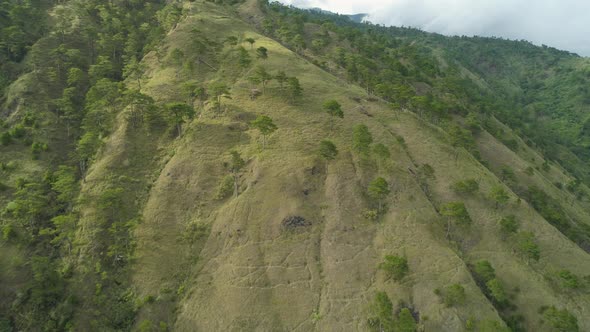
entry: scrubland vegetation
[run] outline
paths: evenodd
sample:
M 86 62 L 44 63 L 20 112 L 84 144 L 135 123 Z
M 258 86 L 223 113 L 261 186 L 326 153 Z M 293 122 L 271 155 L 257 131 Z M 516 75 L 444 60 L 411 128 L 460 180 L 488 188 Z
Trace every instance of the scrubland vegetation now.
M 588 59 L 546 47 L 500 39 L 445 37 L 412 29 L 354 23 L 348 17 L 292 8 L 264 1 L 24 1 L 2 1 L 0 14 L 0 331 L 335 330 L 413 331 L 581 331 L 590 330 L 590 218 L 589 183 L 590 105 Z

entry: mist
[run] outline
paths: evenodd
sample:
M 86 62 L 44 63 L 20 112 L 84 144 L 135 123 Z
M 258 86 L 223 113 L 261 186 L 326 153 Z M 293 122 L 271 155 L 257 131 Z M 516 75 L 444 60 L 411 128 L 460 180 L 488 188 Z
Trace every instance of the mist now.
M 342 14 L 368 13 L 368 21 L 377 24 L 400 26 L 409 26 L 446 35 L 491 36 L 530 41 L 538 45 L 543 44 L 590 57 L 590 1 L 581 0 L 415 0 L 282 0 L 280 2 L 303 8 L 311 8 L 316 7 Z

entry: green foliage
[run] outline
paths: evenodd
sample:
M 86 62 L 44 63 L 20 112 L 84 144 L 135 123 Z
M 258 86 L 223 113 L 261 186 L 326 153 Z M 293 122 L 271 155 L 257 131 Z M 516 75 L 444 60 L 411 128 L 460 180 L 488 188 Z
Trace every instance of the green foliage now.
M 209 95 L 210 95 L 212 103 L 219 113 L 221 111 L 223 98 L 231 99 L 230 88 L 224 83 L 219 81 L 215 81 L 210 84 L 208 88 Z
M 480 190 L 479 189 L 479 183 L 474 179 L 467 179 L 467 180 L 455 182 L 455 183 L 451 185 L 451 189 L 454 191 L 459 194 L 471 194 L 475 193 Z
M 244 161 L 238 151 L 231 151 L 230 154 L 231 156 L 230 169 L 232 173 L 237 173 L 241 171 L 241 170 L 245 165 L 245 161 Z
M 465 120 L 465 125 L 472 133 L 473 134 L 478 134 L 481 130 L 481 123 L 476 113 L 470 112 L 467 116 Z
M 494 185 L 490 190 L 489 194 L 489 198 L 494 202 L 496 209 L 500 206 L 505 204 L 509 201 L 510 197 L 502 185 Z
M 276 79 L 280 86 L 280 87 L 282 91 L 286 82 L 287 84 L 287 82 L 289 78 L 283 70 L 280 70 L 274 77 L 274 79 Z
M 195 112 L 192 106 L 188 105 L 184 103 L 180 103 L 176 102 L 177 103 L 172 103 L 166 104 L 165 108 L 169 113 L 175 126 L 177 127 L 177 133 L 179 137 L 182 133 L 182 124 L 187 120 L 194 118 Z
M 457 125 L 452 125 L 448 131 L 449 136 L 451 145 L 456 148 L 463 148 L 471 152 L 475 147 L 475 142 L 472 136 L 470 131 L 463 129 Z
M 26 134 L 27 132 L 25 128 L 22 124 L 16 124 L 18 125 L 13 126 L 10 131 L 9 133 L 12 138 L 18 139 L 23 138 Z
M 82 172 L 85 172 L 87 168 L 89 162 L 93 157 L 100 146 L 101 142 L 99 138 L 95 132 L 89 131 L 82 136 L 78 142 L 76 149 L 77 158 L 81 168 Z
M 239 152 L 235 151 L 230 151 L 231 159 L 229 164 L 229 168 L 231 173 L 231 177 L 229 176 L 223 179 L 219 187 L 218 191 L 217 198 L 220 199 L 226 198 L 229 194 L 230 190 L 230 186 L 233 185 L 233 190 L 235 198 L 239 195 L 239 183 L 240 175 L 241 171 L 246 164 L 245 160 L 241 156 Z M 231 178 L 231 184 L 229 178 Z
M 343 118 L 344 116 L 341 106 L 336 100 L 329 100 L 325 102 L 324 101 L 323 108 L 330 116 L 330 130 L 333 130 L 334 124 L 334 118 Z
M 254 128 L 259 130 L 263 137 L 263 149 L 266 145 L 266 137 L 276 131 L 278 127 L 276 126 L 270 117 L 262 115 L 263 116 L 258 116 L 257 119 L 251 122 L 251 126 Z
M 248 37 L 250 38 L 246 38 L 245 41 L 250 44 L 251 49 L 252 49 L 254 44 L 255 44 L 256 40 L 254 38 Z
M 365 209 L 362 214 L 364 218 L 370 221 L 377 221 L 379 217 L 379 211 L 375 209 Z
M 183 62 L 185 56 L 184 52 L 180 49 L 178 48 L 174 48 L 170 53 L 170 60 L 172 65 L 178 67 L 182 66 L 182 62 Z
M 250 56 L 247 50 L 242 47 L 239 47 L 237 53 L 238 51 L 238 63 L 241 68 L 246 68 L 250 65 L 252 61 Z
M 338 151 L 334 143 L 328 140 L 324 140 L 320 142 L 319 154 L 325 159 L 329 161 L 335 159 L 338 154 Z
M 495 279 L 496 276 L 494 268 L 492 266 L 489 261 L 485 260 L 481 260 L 476 263 L 474 267 L 474 271 L 481 280 L 486 283 L 493 279 Z
M 373 148 L 373 153 L 379 158 L 383 160 L 388 159 L 391 157 L 391 154 L 388 148 L 384 144 L 380 143 L 376 144 L 375 144 Z
M 527 259 L 531 259 L 537 262 L 540 258 L 540 249 L 536 242 L 534 234 L 530 232 L 518 232 L 516 238 L 516 247 Z
M 303 90 L 298 79 L 295 77 L 289 77 L 287 80 L 287 93 L 291 102 L 295 102 L 298 98 L 302 96 L 303 92 Z
M 64 166 L 60 166 L 57 171 L 53 175 L 53 180 L 51 184 L 53 190 L 59 193 L 57 197 L 58 201 L 64 204 L 71 204 L 75 198 L 77 194 L 78 190 L 78 180 L 76 176 L 76 170 L 72 167 Z
M 552 329 L 552 331 L 567 332 L 576 332 L 580 330 L 578 325 L 577 318 L 573 315 L 566 309 L 559 310 L 554 306 L 552 306 L 543 310 L 543 317 L 548 327 Z
M 236 46 L 238 43 L 238 37 L 234 36 L 228 36 L 225 41 L 225 43 L 229 44 L 231 46 Z
M 408 262 L 406 257 L 397 256 L 393 255 L 385 255 L 384 260 L 379 266 L 380 269 L 384 270 L 388 278 L 391 278 L 396 281 L 400 281 L 408 274 L 409 270 Z
M 584 227 L 580 227 L 578 223 L 574 222 L 568 215 L 559 202 L 551 197 L 542 190 L 534 186 L 531 186 L 526 193 L 526 197 L 535 210 L 562 233 L 583 248 L 590 244 L 590 230 Z
M 108 2 L 93 0 L 62 3 L 26 0 L 11 3 L 5 1 L 0 8 L 0 45 L 6 46 L 5 24 L 21 28 L 20 36 L 26 44 L 27 59 L 16 66 L 17 56 L 7 60 L 4 56 L 5 47 L 0 47 L 0 91 L 4 88 L 6 73 L 11 81 L 20 75 L 20 71 L 30 73 L 23 81 L 26 89 L 20 94 L 23 117 L 8 132 L 12 141 L 22 139 L 36 159 L 47 150 L 47 160 L 24 165 L 27 181 L 17 181 L 8 213 L 3 215 L 3 229 L 17 240 L 21 249 L 32 254 L 23 265 L 31 268 L 31 279 L 23 278 L 18 290 L 19 298 L 8 313 L 15 326 L 23 330 L 63 331 L 73 329 L 70 322 L 75 305 L 65 290 L 66 278 L 71 277 L 71 265 L 66 259 L 74 249 L 74 235 L 78 218 L 75 206 L 79 190 L 78 177 L 84 174 L 104 138 L 109 135 L 115 114 L 129 104 L 132 124 L 140 124 L 146 112 L 153 110 L 153 102 L 134 91 L 125 94 L 125 99 L 120 98 L 124 90 L 123 77 L 135 80 L 140 88 L 143 64 L 139 61 L 164 34 L 164 21 L 172 27 L 180 17 L 181 6 L 155 1 Z M 87 255 L 85 261 L 107 260 L 116 262 L 111 265 L 121 266 L 119 257 L 128 258 L 132 246 L 128 234 L 136 222 L 126 215 L 131 205 L 125 195 L 112 188 L 95 196 L 97 222 L 104 227 L 89 240 L 98 253 Z M 84 305 L 96 318 L 96 330 L 129 330 L 134 320 L 135 310 L 129 296 L 122 293 L 128 278 L 120 276 L 116 283 L 106 278 L 98 283 L 101 297 L 95 301 L 84 299 Z M 14 12 L 7 15 L 5 10 L 18 7 L 20 24 L 12 21 Z M 14 301 L 11 291 L 6 301 Z M 29 172 L 30 165 L 34 165 L 35 172 Z M 4 227 L 4 222 L 10 222 L 9 227 Z M 44 178 L 33 173 L 43 173 Z M 87 275 L 79 275 L 86 280 Z
M 424 179 L 435 179 L 436 177 L 434 168 L 429 164 L 423 164 L 419 166 L 418 170 L 418 174 L 419 178 Z
M 417 331 L 417 324 L 411 311 L 407 308 L 402 308 L 399 313 L 398 315 L 398 319 L 395 325 L 396 325 L 396 329 L 394 330 L 401 332 L 413 332 Z
M 448 307 L 459 306 L 465 303 L 466 299 L 466 295 L 465 290 L 463 286 L 459 284 L 453 284 L 444 288 L 444 289 L 440 294 L 442 297 L 443 303 Z
M 258 47 L 256 51 L 257 58 L 265 60 L 268 58 L 268 50 L 264 47 Z
M 34 142 L 33 142 L 31 146 L 31 150 L 32 158 L 35 160 L 39 159 L 41 154 L 41 152 L 43 152 L 48 150 L 48 147 L 46 143 Z
M 378 292 L 371 306 L 372 317 L 368 318 L 368 324 L 372 331 L 393 331 L 394 327 L 393 305 L 387 294 L 384 292 Z
M 269 73 L 266 70 L 263 66 L 257 66 L 254 71 L 253 75 L 249 79 L 256 84 L 261 84 L 264 92 L 269 81 L 273 79 L 273 76 Z
M 500 176 L 502 181 L 507 181 L 512 182 L 516 181 L 516 177 L 514 172 L 512 168 L 506 165 L 505 165 L 501 167 L 501 176 Z
M 515 216 L 511 215 L 509 216 L 503 217 L 499 222 L 501 232 L 506 235 L 509 234 L 514 234 L 518 231 L 519 227 L 519 224 Z
M 215 199 L 220 200 L 222 200 L 228 197 L 233 193 L 234 189 L 234 176 L 230 175 L 226 175 L 228 176 L 223 177 L 221 181 L 218 186 L 215 196 Z
M 581 287 L 581 283 L 578 277 L 570 271 L 568 270 L 562 270 L 558 272 L 559 281 L 562 287 L 568 289 L 577 289 Z
M 367 126 L 363 124 L 358 124 L 360 125 L 355 126 L 353 130 L 353 146 L 352 144 L 354 150 L 360 153 L 366 153 L 369 151 L 369 147 L 373 141 L 372 136 Z
M 385 179 L 381 177 L 378 177 L 371 182 L 368 187 L 368 193 L 371 198 L 378 201 L 379 206 L 379 210 L 381 213 L 383 206 L 383 201 L 390 193 L 389 185 Z
M 12 141 L 12 134 L 11 136 L 10 132 L 5 132 L 0 135 L 0 144 L 4 146 L 5 146 L 9 145 Z
M 440 208 L 440 214 L 446 217 L 459 224 L 468 225 L 472 222 L 471 218 L 463 202 L 448 202 L 450 203 L 443 204 Z
M 486 286 L 489 292 L 491 297 L 498 303 L 505 303 L 508 301 L 508 297 L 504 289 L 503 285 L 498 279 L 494 278 L 486 282 Z
M 336 100 L 329 100 L 325 102 L 324 101 L 323 108 L 331 117 L 334 117 L 343 118 L 344 116 L 341 106 Z

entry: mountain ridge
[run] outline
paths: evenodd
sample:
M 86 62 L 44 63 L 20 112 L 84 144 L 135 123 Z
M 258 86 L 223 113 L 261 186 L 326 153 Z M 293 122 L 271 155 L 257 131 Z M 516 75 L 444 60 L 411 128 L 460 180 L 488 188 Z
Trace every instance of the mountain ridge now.
M 451 93 L 440 82 L 459 84 L 450 63 L 396 40 L 386 40 L 383 50 L 360 32 L 338 41 L 339 30 L 273 5 L 249 1 L 236 5 L 199 1 L 163 6 L 157 14 L 165 31 L 135 64 L 129 59 L 124 80 L 117 83 L 115 73 L 92 83 L 84 97 L 84 125 L 76 141 L 75 158 L 69 162 L 68 149 L 35 128 L 53 128 L 55 137 L 68 142 L 66 108 L 47 110 L 46 120 L 34 126 L 26 117 L 29 92 L 20 94 L 15 83 L 8 92 L 22 98 L 9 123 L 11 134 L 18 125 L 29 130 L 32 143 L 45 139 L 49 147 L 38 152 L 15 134 L 15 142 L 0 148 L 7 191 L 1 192 L 3 237 L 0 263 L 10 274 L 0 273 L 5 299 L 21 298 L 20 302 L 0 302 L 0 327 L 20 329 L 59 330 L 397 330 L 403 322 L 425 330 L 586 330 L 589 302 L 584 276 L 590 275 L 582 225 L 589 224 L 588 201 L 576 193 L 588 190 L 557 163 L 551 162 L 492 114 L 477 111 L 482 102 L 471 98 L 475 78 L 496 89 L 482 73 L 475 71 Z M 39 215 L 19 207 L 31 205 L 42 191 L 62 203 Z M 398 62 L 385 66 L 381 59 L 360 55 L 377 50 L 397 54 Z M 376 72 L 391 72 L 392 88 L 368 79 Z M 255 123 L 265 115 L 277 126 L 267 134 Z M 332 160 L 319 149 L 327 139 L 338 149 Z M 38 231 L 27 229 L 26 220 L 53 220 Z M 371 190 L 379 177 L 388 183 L 383 197 Z M 59 267 L 56 272 L 38 260 L 25 263 L 30 252 Z M 39 286 L 65 290 L 65 296 L 38 293 Z M 343 117 L 328 115 L 331 99 L 337 101 Z M 405 259 L 406 269 L 389 268 L 386 262 Z M 493 266 L 491 274 L 481 274 L 482 260 Z M 92 97 L 118 94 L 115 102 Z M 23 238 L 30 230 L 34 240 L 23 246 Z M 43 256 L 39 248 L 50 248 L 55 254 Z M 542 210 L 534 202 L 545 202 L 551 211 Z M 564 281 L 577 280 L 577 287 L 564 286 Z M 15 315 L 17 311 L 29 313 L 30 320 Z M 185 104 L 197 114 L 181 113 Z M 416 37 L 410 28 L 399 33 Z M 66 160 L 61 168 L 55 153 Z M 26 167 L 11 170 L 10 162 Z M 289 81 L 280 83 L 281 70 Z M 416 44 L 432 42 L 416 38 Z M 340 47 L 345 53 L 340 66 Z

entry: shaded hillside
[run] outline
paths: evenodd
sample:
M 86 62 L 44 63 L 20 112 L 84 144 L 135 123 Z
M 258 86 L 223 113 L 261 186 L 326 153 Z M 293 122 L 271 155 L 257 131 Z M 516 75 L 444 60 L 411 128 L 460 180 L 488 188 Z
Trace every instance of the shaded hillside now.
M 40 64 L 31 56 L 23 61 L 31 69 L 12 81 L 5 93 L 3 137 L 10 138 L 1 148 L 0 326 L 0 330 L 179 331 L 289 330 L 430 331 L 584 331 L 590 329 L 590 257 L 588 188 L 569 173 L 570 165 L 547 161 L 539 146 L 522 140 L 522 130 L 485 105 L 492 98 L 504 97 L 495 77 L 452 55 L 456 46 L 431 46 L 439 37 L 408 29 L 387 29 L 355 24 L 342 17 L 292 9 L 256 1 L 204 1 L 161 3 L 72 1 L 53 9 L 52 14 L 67 13 L 70 22 L 93 22 L 95 31 L 73 23 L 61 36 L 59 24 L 33 45 L 31 52 L 60 55 Z

